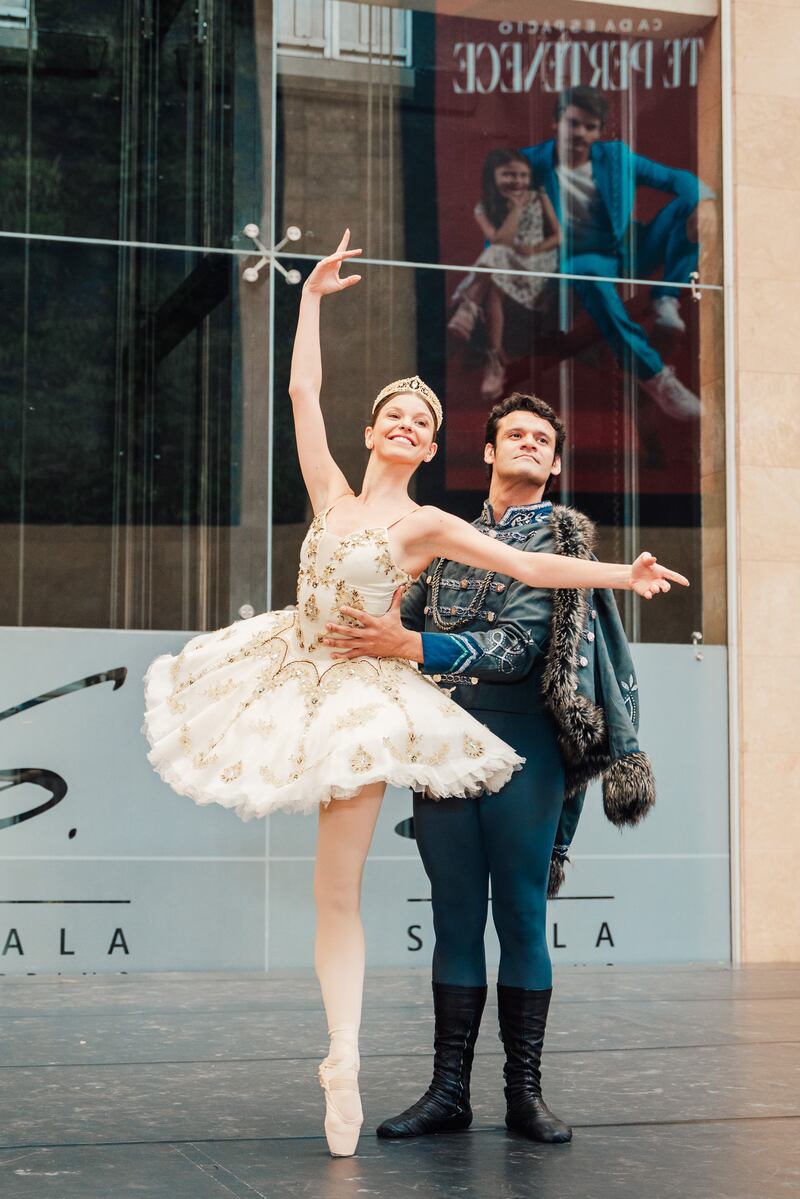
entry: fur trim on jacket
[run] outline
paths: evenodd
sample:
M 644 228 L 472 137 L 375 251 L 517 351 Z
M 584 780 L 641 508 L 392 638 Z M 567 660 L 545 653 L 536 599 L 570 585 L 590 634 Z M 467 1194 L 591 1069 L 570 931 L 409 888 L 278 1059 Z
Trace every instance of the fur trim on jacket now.
M 581 639 L 587 624 L 588 594 L 585 590 L 560 589 L 554 592 L 549 644 L 543 677 L 543 692 L 545 701 L 557 724 L 559 745 L 565 765 L 565 799 L 576 796 L 596 777 L 603 775 L 603 800 L 606 817 L 618 827 L 634 825 L 640 822 L 655 802 L 655 784 L 649 757 L 640 751 L 614 755 L 609 739 L 602 694 L 586 694 L 585 681 L 579 678 L 578 664 L 581 652 Z M 591 558 L 596 540 L 595 530 L 591 521 L 581 513 L 563 506 L 555 506 L 551 518 L 555 552 L 574 557 Z

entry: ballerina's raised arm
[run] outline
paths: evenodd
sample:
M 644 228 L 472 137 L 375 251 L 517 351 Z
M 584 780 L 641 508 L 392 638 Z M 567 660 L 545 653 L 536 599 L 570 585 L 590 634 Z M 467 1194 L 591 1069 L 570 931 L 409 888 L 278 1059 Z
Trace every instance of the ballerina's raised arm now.
M 360 249 L 348 249 L 350 233 L 348 228 L 335 252 L 320 261 L 304 285 L 292 357 L 289 391 L 292 402 L 297 446 L 302 476 L 315 513 L 324 509 L 335 499 L 351 490 L 346 478 L 330 453 L 320 402 L 322 371 L 320 340 L 320 303 L 323 296 L 344 290 L 358 283 L 361 277 L 357 275 L 341 278 L 339 272 L 343 263 L 361 253 Z

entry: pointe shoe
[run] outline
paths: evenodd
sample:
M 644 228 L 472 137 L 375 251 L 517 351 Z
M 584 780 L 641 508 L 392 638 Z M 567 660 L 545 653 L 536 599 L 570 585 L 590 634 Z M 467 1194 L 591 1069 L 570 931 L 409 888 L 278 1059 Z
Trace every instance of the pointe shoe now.
M 330 1155 L 336 1157 L 348 1157 L 355 1154 L 363 1119 L 358 1083 L 358 1066 L 345 1061 L 332 1063 L 326 1058 L 319 1067 L 319 1080 L 325 1095 L 326 1111 L 324 1128 Z

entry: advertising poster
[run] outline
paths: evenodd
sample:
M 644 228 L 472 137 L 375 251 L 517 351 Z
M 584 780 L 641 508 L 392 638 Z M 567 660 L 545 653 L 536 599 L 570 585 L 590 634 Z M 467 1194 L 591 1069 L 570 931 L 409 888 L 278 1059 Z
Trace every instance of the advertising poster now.
M 664 37 L 651 19 L 603 24 L 600 20 L 501 22 L 440 15 L 436 17 L 435 138 L 437 209 L 440 262 L 464 264 L 464 271 L 447 272 L 446 390 L 451 398 L 446 485 L 448 491 L 479 491 L 483 485 L 483 466 L 474 451 L 474 431 L 492 401 L 514 389 L 535 392 L 557 407 L 568 420 L 572 450 L 572 495 L 595 496 L 597 517 L 608 519 L 603 500 L 632 486 L 623 458 L 637 461 L 636 487 L 652 523 L 691 523 L 692 503 L 699 489 L 699 306 L 689 289 L 669 289 L 669 281 L 689 284 L 698 267 L 698 237 L 710 238 L 716 220 L 713 181 L 702 180 L 698 158 L 698 89 L 705 46 L 703 35 Z

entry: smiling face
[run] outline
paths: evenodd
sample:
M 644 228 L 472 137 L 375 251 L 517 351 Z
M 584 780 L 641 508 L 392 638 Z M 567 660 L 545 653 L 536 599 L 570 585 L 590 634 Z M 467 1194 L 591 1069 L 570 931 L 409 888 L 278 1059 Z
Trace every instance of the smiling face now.
M 435 441 L 436 425 L 433 414 L 427 403 L 413 392 L 404 392 L 390 397 L 379 406 L 373 418 L 373 424 L 365 430 L 365 442 L 368 448 L 381 459 L 396 463 L 406 463 L 415 468 L 422 462 L 432 460 L 438 448 Z
M 486 443 L 483 460 L 492 467 L 492 481 L 503 486 L 527 484 L 534 490 L 543 490 L 550 476 L 561 474 L 561 459 L 556 453 L 556 431 L 551 423 L 542 417 L 524 410 L 516 410 L 502 417 L 497 424 L 495 444 Z
M 505 199 L 509 199 L 514 195 L 531 188 L 531 169 L 527 162 L 516 159 L 495 168 L 494 176 L 495 185 L 498 191 Z

